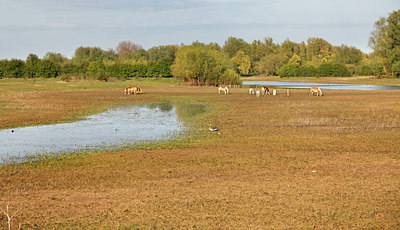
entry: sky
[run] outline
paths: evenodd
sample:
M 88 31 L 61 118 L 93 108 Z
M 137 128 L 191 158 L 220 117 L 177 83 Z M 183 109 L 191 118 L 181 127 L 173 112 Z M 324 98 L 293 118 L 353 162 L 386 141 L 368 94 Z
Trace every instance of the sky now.
M 81 46 L 99 47 L 105 50 L 115 49 L 120 41 L 131 41 L 148 49 L 154 46 L 180 44 L 188 45 L 195 41 L 206 43 L 215 42 L 222 46 L 229 37 L 241 38 L 250 43 L 255 40 L 262 40 L 267 37 L 271 37 L 275 43 L 281 43 L 288 39 L 294 42 L 306 42 L 309 37 L 319 37 L 336 46 L 344 45 L 353 46 L 367 53 L 372 51 L 368 46 L 368 39 L 376 21 L 381 17 L 386 17 L 395 10 L 400 9 L 400 0 L 238 0 L 99 0 L 0 0 L 0 59 L 25 59 L 31 52 L 41 58 L 48 52 L 61 53 L 69 58 L 73 57 L 75 50 Z

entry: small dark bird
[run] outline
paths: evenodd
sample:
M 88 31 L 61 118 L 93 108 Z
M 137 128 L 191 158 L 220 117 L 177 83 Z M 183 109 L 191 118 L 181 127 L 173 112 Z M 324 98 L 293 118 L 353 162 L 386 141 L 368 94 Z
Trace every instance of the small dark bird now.
M 12 134 L 14 131 L 15 130 L 11 130 Z

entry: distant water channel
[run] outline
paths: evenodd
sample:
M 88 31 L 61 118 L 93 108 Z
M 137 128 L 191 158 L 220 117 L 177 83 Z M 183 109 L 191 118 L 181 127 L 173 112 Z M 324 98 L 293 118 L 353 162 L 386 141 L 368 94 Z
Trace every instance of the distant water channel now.
M 160 140 L 171 139 L 188 127 L 185 122 L 185 115 L 189 115 L 200 112 L 204 110 L 203 105 L 176 105 L 168 103 L 157 103 L 139 106 L 126 106 L 110 109 L 105 112 L 88 116 L 83 120 L 75 122 L 50 125 L 32 126 L 0 130 L 0 163 L 5 163 L 13 161 L 23 161 L 38 154 L 62 154 L 74 152 L 103 150 L 121 148 L 138 141 L 149 140 Z
M 295 82 L 273 81 L 244 81 L 243 80 L 242 85 L 249 85 L 250 87 L 254 87 L 262 85 L 269 86 L 276 88 L 295 89 L 301 89 L 314 87 L 318 87 L 322 89 L 343 90 L 391 90 L 400 89 L 400 86 L 390 86 L 372 85 L 350 84 L 337 84 L 315 83 Z

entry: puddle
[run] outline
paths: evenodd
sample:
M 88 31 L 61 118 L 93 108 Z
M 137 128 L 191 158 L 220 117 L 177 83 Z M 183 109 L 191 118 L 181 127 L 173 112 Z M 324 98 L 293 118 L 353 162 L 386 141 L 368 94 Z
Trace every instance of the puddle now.
M 337 84 L 315 83 L 296 82 L 272 81 L 244 81 L 243 80 L 242 85 L 248 85 L 251 87 L 255 87 L 261 85 L 270 86 L 275 88 L 298 89 L 302 89 L 314 87 L 318 87 L 322 89 L 343 90 L 391 90 L 400 89 L 400 86 L 391 86 L 371 85 L 349 84 Z
M 22 159 L 39 154 L 62 154 L 74 152 L 89 151 L 98 151 L 111 149 L 124 148 L 135 142 L 146 140 L 165 140 L 173 138 L 187 129 L 190 121 L 190 116 L 206 111 L 205 105 L 178 103 L 174 104 L 167 102 L 165 103 L 154 103 L 146 105 L 125 106 L 107 110 L 106 112 L 88 116 L 83 120 L 75 122 L 50 125 L 32 126 L 0 130 L 0 163 L 4 163 L 12 161 L 24 161 Z

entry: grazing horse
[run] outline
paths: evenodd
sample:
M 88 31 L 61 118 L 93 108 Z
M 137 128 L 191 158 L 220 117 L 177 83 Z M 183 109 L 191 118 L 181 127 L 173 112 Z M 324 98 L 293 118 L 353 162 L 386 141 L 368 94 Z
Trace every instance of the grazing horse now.
M 261 87 L 261 92 L 264 96 L 265 94 L 270 95 L 271 94 L 268 87 L 264 86 Z
M 312 94 L 313 96 L 315 92 L 316 93 L 318 97 L 319 96 L 323 96 L 322 90 L 320 88 L 312 87 L 314 88 L 310 88 L 309 93 L 310 97 Z
M 124 94 L 132 94 L 132 91 L 133 93 L 136 89 L 136 87 L 129 86 L 124 89 Z
M 142 94 L 142 90 L 141 87 L 137 86 L 135 92 L 135 94 Z
M 228 87 L 224 86 L 220 86 L 219 88 L 218 86 L 218 92 L 220 95 L 222 91 L 224 94 L 229 94 L 229 90 Z
M 126 87 L 124 90 L 124 94 L 142 94 L 142 89 L 138 86 L 136 87 L 130 86 Z

